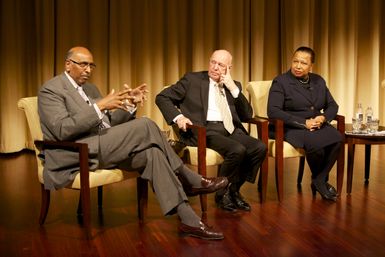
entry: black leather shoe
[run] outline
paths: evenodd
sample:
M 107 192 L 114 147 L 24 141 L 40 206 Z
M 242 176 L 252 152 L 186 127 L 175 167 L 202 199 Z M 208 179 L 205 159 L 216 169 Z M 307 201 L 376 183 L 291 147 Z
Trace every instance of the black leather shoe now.
M 231 212 L 235 212 L 237 209 L 237 207 L 232 200 L 232 199 L 228 190 L 227 190 L 223 196 L 216 195 L 215 197 L 215 201 L 216 201 L 218 207 L 224 210 Z
M 330 184 L 328 183 L 326 183 L 327 190 L 333 195 L 336 196 L 338 196 L 337 190 Z
M 208 178 L 202 177 L 201 183 L 201 187 L 197 188 L 192 187 L 188 188 L 185 187 L 185 191 L 187 195 L 192 196 L 200 194 L 205 194 L 215 192 L 226 187 L 229 183 L 227 178 L 225 177 L 218 177 Z
M 179 231 L 184 234 L 195 237 L 207 240 L 219 240 L 224 238 L 224 237 L 223 233 L 219 232 L 213 230 L 201 221 L 199 227 L 194 227 L 186 225 L 182 223 L 181 223 L 179 227 Z
M 319 182 L 315 180 L 315 181 L 312 182 L 311 187 L 314 196 L 317 193 L 315 192 L 319 192 L 323 199 L 326 200 L 332 201 L 336 202 L 337 200 L 337 196 L 332 194 L 331 194 L 327 188 L 326 183 L 324 185 L 323 182 Z
M 250 211 L 251 209 L 250 205 L 245 201 L 239 192 L 233 192 L 235 193 L 231 193 L 231 195 L 234 205 L 235 203 L 236 208 L 242 210 L 246 211 Z
M 330 195 L 337 197 L 338 195 L 337 191 L 333 186 L 328 183 L 326 183 L 326 187 L 327 191 L 331 194 Z M 314 184 L 312 182 L 311 187 L 313 196 L 317 195 L 316 194 L 316 189 Z

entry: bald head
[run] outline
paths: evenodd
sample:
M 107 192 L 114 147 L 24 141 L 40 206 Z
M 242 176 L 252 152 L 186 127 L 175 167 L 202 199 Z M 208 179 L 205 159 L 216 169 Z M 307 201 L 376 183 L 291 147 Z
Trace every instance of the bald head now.
M 85 55 L 92 56 L 92 54 L 87 48 L 79 46 L 77 46 L 72 48 L 67 52 L 66 56 L 66 60 L 72 58 L 75 54 L 75 56 L 80 55 Z
M 230 69 L 232 66 L 232 55 L 227 50 L 222 49 L 214 51 L 210 58 L 208 73 L 209 77 L 213 80 L 217 82 L 219 82 L 220 78 L 222 74 L 226 74 L 228 68 Z
M 77 46 L 70 49 L 67 53 L 65 63 L 65 71 L 73 78 L 76 83 L 80 86 L 87 82 L 91 75 L 92 71 L 96 66 L 93 61 L 93 57 L 91 52 L 87 48 L 79 46 Z
M 222 49 L 214 51 L 210 59 L 213 59 L 213 57 L 222 59 L 222 60 L 226 61 L 226 64 L 230 66 L 231 66 L 232 62 L 232 55 L 227 50 Z

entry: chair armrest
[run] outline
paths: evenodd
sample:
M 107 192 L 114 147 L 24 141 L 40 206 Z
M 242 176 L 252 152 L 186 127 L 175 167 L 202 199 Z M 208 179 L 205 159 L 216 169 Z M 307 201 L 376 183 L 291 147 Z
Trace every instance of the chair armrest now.
M 274 130 L 275 150 L 275 155 L 277 159 L 283 158 L 283 154 L 284 136 L 284 124 L 283 120 L 279 119 L 268 118 L 268 124 L 273 124 L 274 126 Z M 267 138 L 269 133 L 267 128 Z
M 345 134 L 345 116 L 339 115 L 337 114 L 335 118 L 333 119 L 337 121 L 337 129 L 341 134 L 344 138 Z
M 261 116 L 256 116 L 252 119 L 254 119 L 262 121 L 268 121 L 269 119 L 269 118 Z
M 253 118 L 247 121 L 246 122 L 246 123 L 251 124 L 253 124 L 257 126 L 258 137 L 267 147 L 268 143 L 268 119 L 261 117 L 256 116 L 256 117 Z
M 85 146 L 86 148 L 88 144 L 84 143 L 80 143 L 69 141 L 60 141 L 40 140 L 35 140 L 34 142 L 38 149 L 60 149 L 74 151 L 79 152 L 79 148 L 80 149 Z
M 80 143 L 68 141 L 61 141 L 35 140 L 34 142 L 36 146 L 39 150 L 50 149 L 60 149 L 67 150 L 80 153 L 79 154 L 80 180 L 81 188 L 89 188 L 89 177 L 88 154 L 88 144 L 84 143 Z
M 206 170 L 206 128 L 202 126 L 196 125 L 191 125 L 187 124 L 187 128 L 194 130 L 196 130 L 198 134 L 198 140 L 197 144 L 198 150 L 198 173 L 203 176 L 206 176 L 207 171 Z
M 274 133 L 276 148 L 276 155 L 282 155 L 282 159 L 283 157 L 283 150 L 284 134 L 284 124 L 283 120 L 279 119 L 269 119 L 269 122 L 273 124 L 274 126 L 275 131 Z M 282 153 L 277 152 L 280 151 L 282 152 Z

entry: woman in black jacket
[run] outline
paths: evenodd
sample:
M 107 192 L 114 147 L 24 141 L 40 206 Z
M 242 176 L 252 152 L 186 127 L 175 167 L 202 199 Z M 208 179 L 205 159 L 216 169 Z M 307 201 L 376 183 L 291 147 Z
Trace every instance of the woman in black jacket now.
M 329 122 L 333 120 L 337 114 L 338 110 L 338 106 L 327 87 L 324 79 L 320 76 L 311 72 L 315 56 L 314 51 L 308 47 L 299 47 L 294 53 L 292 58 L 291 69 L 285 73 L 278 76 L 274 79 L 269 93 L 268 106 L 268 117 L 284 120 L 285 140 L 295 147 L 304 148 L 307 161 L 312 173 L 312 182 L 311 187 L 314 195 L 318 191 L 324 199 L 336 201 L 337 197 L 337 193 L 334 187 L 327 182 L 329 173 L 335 162 L 339 153 L 343 139 L 341 135 Z

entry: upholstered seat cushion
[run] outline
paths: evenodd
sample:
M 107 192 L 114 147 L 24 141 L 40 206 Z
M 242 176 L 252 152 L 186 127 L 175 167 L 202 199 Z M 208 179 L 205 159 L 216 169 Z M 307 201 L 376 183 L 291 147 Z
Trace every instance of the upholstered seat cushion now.
M 296 148 L 294 147 L 289 143 L 285 141 L 283 143 L 283 157 L 286 158 L 290 158 L 295 157 L 304 156 L 304 149 L 300 148 Z M 275 158 L 276 154 L 275 155 L 276 151 L 275 149 L 276 147 L 276 141 L 273 139 L 269 139 L 268 143 L 269 145 L 268 146 L 269 156 L 271 156 Z
M 223 161 L 223 159 L 221 155 L 215 151 L 209 148 L 206 148 L 206 165 L 208 166 L 213 165 L 217 165 L 222 163 Z M 198 153 L 197 155 L 198 148 L 196 147 L 186 146 L 182 152 L 181 154 L 183 155 L 188 154 L 189 158 L 189 164 L 196 166 L 198 165 Z

